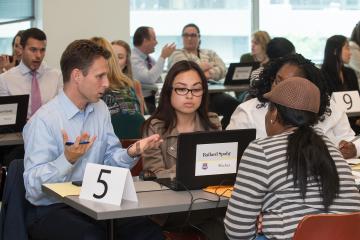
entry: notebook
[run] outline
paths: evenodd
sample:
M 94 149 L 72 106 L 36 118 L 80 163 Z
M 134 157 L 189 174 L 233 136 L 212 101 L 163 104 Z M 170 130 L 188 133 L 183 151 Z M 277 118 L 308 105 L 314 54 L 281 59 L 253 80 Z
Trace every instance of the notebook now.
M 29 95 L 14 95 L 12 96 L 4 96 L 0 97 L 0 133 L 22 132 L 24 126 L 25 126 L 27 118 L 28 105 L 29 99 Z
M 205 131 L 179 134 L 178 138 L 176 172 L 176 178 L 172 179 L 168 178 L 161 178 L 154 180 L 159 183 L 175 191 L 201 189 L 208 186 L 219 185 L 234 185 L 240 159 L 244 151 L 251 141 L 255 139 L 256 133 L 256 129 L 239 129 L 241 130 Z
M 232 85 L 245 84 L 249 84 L 250 82 L 250 78 L 252 71 L 258 68 L 259 68 L 260 64 L 257 62 L 252 62 L 250 63 L 231 63 L 229 67 L 225 78 L 224 85 Z

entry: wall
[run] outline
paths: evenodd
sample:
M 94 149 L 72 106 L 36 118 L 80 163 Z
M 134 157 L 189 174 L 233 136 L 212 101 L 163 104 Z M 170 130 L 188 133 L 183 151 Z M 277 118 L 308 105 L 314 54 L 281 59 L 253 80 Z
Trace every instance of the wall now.
M 94 0 L 42 0 L 38 1 L 37 15 L 40 20 L 35 24 L 43 29 L 47 35 L 48 40 L 47 49 L 45 60 L 47 64 L 53 67 L 60 68 L 59 62 L 62 53 L 69 43 L 76 39 L 87 38 L 95 36 L 101 36 L 106 38 L 110 41 L 117 39 L 122 39 L 129 42 L 129 0 L 108 0 L 104 1 Z

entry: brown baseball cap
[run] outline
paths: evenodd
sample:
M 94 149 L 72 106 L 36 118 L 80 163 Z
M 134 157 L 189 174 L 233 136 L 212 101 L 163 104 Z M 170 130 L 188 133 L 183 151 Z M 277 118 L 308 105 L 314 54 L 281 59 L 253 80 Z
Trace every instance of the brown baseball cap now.
M 264 98 L 265 98 L 274 103 L 287 107 L 299 110 L 310 111 L 318 114 L 320 106 L 320 91 L 317 86 L 310 81 L 304 78 L 298 77 L 291 77 L 286 79 L 285 79 L 278 84 L 268 93 L 264 94 Z

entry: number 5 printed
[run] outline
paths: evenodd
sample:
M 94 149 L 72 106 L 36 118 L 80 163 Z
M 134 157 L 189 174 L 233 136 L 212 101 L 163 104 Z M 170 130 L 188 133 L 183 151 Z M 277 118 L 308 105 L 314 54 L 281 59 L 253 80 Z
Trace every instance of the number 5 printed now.
M 107 182 L 102 179 L 101 178 L 102 174 L 104 173 L 111 174 L 111 170 L 102 169 L 101 168 L 100 173 L 98 177 L 97 182 L 103 184 L 104 186 L 104 190 L 102 194 L 98 195 L 94 193 L 93 196 L 93 197 L 97 199 L 101 199 L 106 195 L 108 190 L 108 186 Z

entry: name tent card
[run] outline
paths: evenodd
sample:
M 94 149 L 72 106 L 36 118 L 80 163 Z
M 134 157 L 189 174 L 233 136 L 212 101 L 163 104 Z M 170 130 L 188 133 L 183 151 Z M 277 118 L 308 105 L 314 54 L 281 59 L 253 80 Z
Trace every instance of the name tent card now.
M 200 176 L 220 174 L 228 174 L 237 172 L 237 164 L 238 142 L 229 142 L 227 143 L 203 144 L 198 144 L 196 147 L 196 163 L 195 176 Z
M 6 104 L 0 105 L 0 125 L 11 125 L 16 123 L 17 111 L 17 104 L 15 103 L 11 104 Z
M 129 169 L 91 163 L 87 163 L 86 167 L 82 185 L 80 194 L 80 198 L 104 203 L 112 204 L 120 206 L 122 199 L 133 201 L 137 202 L 138 200 L 135 189 L 132 177 Z
M 341 92 L 333 92 L 332 97 L 338 106 L 344 110 L 347 114 L 349 116 L 359 116 L 360 114 L 360 99 L 358 91 L 343 91 Z

